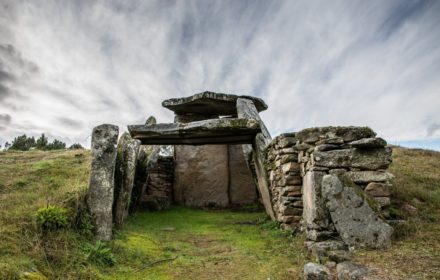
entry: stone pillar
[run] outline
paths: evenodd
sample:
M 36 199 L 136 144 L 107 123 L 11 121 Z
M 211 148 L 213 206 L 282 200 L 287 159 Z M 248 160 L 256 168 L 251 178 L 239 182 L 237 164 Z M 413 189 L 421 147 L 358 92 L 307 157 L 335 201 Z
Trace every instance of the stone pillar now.
M 108 124 L 104 124 L 94 128 L 92 134 L 92 141 L 91 150 L 92 158 L 90 174 L 89 188 L 87 198 L 88 207 L 91 213 L 95 228 L 98 240 L 110 240 L 112 233 L 112 210 L 114 195 L 114 177 L 116 154 L 116 147 L 118 136 L 118 126 Z
M 131 138 L 128 133 L 124 133 L 118 144 L 118 151 L 115 175 L 115 183 L 114 214 L 114 222 L 116 228 L 120 228 L 128 215 L 128 211 L 134 182 L 137 158 L 141 141 L 132 139 Z
M 243 98 L 237 98 L 237 114 L 239 118 L 245 118 L 259 120 L 262 132 L 257 134 L 254 141 L 252 148 L 253 148 L 253 159 L 255 163 L 256 174 L 258 181 L 258 188 L 261 196 L 262 202 L 265 208 L 266 212 L 271 218 L 273 220 L 275 220 L 275 216 L 274 211 L 272 205 L 272 200 L 271 193 L 269 189 L 270 184 L 268 180 L 268 177 L 266 169 L 264 166 L 266 159 L 265 150 L 271 140 L 271 137 L 267 129 L 259 116 L 258 111 L 255 105 L 252 100 L 247 99 Z M 244 149 L 248 149 L 248 146 L 244 145 Z M 248 152 L 244 150 L 245 154 Z

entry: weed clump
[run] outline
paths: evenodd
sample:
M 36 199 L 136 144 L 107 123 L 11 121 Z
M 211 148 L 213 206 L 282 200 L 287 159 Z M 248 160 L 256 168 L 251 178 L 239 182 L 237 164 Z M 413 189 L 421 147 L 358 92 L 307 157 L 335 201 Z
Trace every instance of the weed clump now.
M 116 260 L 115 256 L 114 256 L 110 247 L 108 247 L 106 243 L 99 241 L 98 241 L 94 244 L 95 245 L 87 244 L 83 247 L 83 250 L 86 254 L 86 260 L 100 266 L 112 266 L 115 264 Z
M 54 230 L 62 229 L 67 227 L 68 223 L 68 219 L 67 210 L 63 208 L 52 205 L 47 205 L 46 207 L 40 208 L 37 212 L 37 225 L 43 230 L 49 231 Z

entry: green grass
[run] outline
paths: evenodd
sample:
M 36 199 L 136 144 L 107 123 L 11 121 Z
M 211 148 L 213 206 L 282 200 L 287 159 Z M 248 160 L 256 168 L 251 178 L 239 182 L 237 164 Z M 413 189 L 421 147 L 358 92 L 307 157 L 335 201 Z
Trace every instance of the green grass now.
M 395 175 L 395 179 L 393 183 L 392 204 L 392 209 L 397 219 L 406 219 L 406 223 L 395 228 L 395 239 L 391 248 L 385 251 L 363 251 L 358 254 L 357 261 L 379 268 L 384 279 L 403 279 L 410 276 L 419 277 L 416 279 L 440 279 L 440 152 L 415 149 L 407 149 L 399 147 L 393 147 L 393 162 L 389 171 Z M 418 209 L 418 214 L 414 215 L 404 211 L 402 207 L 407 202 Z
M 276 229 L 276 223 L 265 221 L 265 214 L 260 212 L 209 211 L 175 207 L 168 211 L 157 213 L 138 213 L 130 217 L 122 230 L 115 233 L 115 240 L 106 244 L 98 244 L 90 235 L 78 233 L 70 227 L 46 232 L 36 226 L 36 212 L 47 204 L 68 208 L 71 219 L 88 185 L 90 158 L 89 151 L 73 151 L 54 151 L 0 152 L 0 279 L 44 279 L 42 275 L 50 279 L 298 279 L 303 265 L 309 258 L 303 246 L 304 239 L 303 235 L 291 236 Z M 395 176 L 392 201 L 392 212 L 396 219 L 406 219 L 407 223 L 396 228 L 396 238 L 391 248 L 384 251 L 361 250 L 356 254 L 355 261 L 377 268 L 381 279 L 403 279 L 410 276 L 416 276 L 421 279 L 440 279 L 440 152 L 394 148 L 393 163 L 390 170 Z M 401 209 L 406 202 L 418 208 L 418 214 L 412 215 Z
M 4 152 L 0 154 L 0 279 L 22 279 L 44 275 L 49 279 L 269 279 L 293 279 L 299 274 L 306 259 L 302 236 L 292 236 L 275 228 L 272 222 L 265 221 L 266 215 L 262 212 L 208 211 L 174 207 L 168 211 L 157 213 L 139 213 L 129 218 L 123 229 L 115 234 L 115 239 L 110 243 L 97 245 L 91 236 L 82 235 L 70 228 L 51 231 L 43 231 L 36 226 L 36 212 L 49 204 L 69 209 L 71 217 L 75 209 L 73 202 L 79 202 L 87 187 L 89 172 L 90 156 L 88 151 L 30 151 L 28 152 Z M 102 265 L 106 259 L 102 262 L 95 260 L 99 255 L 108 253 L 105 248 L 110 248 L 112 256 L 108 258 L 116 261 L 114 265 Z M 146 267 L 150 264 L 167 258 L 175 258 Z M 99 253 L 90 254 L 94 247 Z

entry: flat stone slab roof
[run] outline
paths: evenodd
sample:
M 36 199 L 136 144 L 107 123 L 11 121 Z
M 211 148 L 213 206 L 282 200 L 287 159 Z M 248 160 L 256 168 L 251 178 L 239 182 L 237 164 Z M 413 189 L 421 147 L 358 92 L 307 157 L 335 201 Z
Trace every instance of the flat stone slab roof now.
M 242 95 L 235 95 L 205 91 L 188 97 L 168 99 L 162 102 L 162 106 L 173 111 L 178 115 L 189 114 L 219 115 L 237 115 L 236 102 L 238 98 L 244 98 L 252 100 L 259 112 L 266 110 L 268 107 L 264 101 L 257 97 Z
M 248 144 L 252 143 L 257 133 L 261 132 L 260 124 L 257 120 L 249 119 L 235 119 L 212 119 L 187 123 L 173 123 L 163 124 L 141 125 L 129 125 L 128 129 L 132 138 L 140 140 L 143 145 L 194 145 L 217 144 Z

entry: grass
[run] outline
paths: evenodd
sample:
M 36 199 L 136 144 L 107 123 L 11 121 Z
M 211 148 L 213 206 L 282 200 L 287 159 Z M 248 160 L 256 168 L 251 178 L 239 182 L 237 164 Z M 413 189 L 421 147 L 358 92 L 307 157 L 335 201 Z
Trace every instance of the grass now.
M 72 202 L 78 202 L 87 187 L 89 174 L 90 156 L 88 151 L 54 151 L 0 152 L 0 279 L 45 279 L 42 275 L 50 279 L 293 279 L 299 274 L 306 259 L 302 236 L 293 236 L 277 229 L 272 222 L 265 221 L 266 215 L 260 212 L 250 211 L 206 211 L 177 207 L 165 212 L 155 213 L 139 213 L 129 218 L 123 229 L 115 234 L 115 239 L 107 244 L 97 244 L 91 236 L 81 234 L 70 228 L 53 231 L 43 231 L 36 226 L 36 214 L 40 208 L 50 205 L 67 208 L 73 217 Z M 107 254 L 102 261 L 97 259 L 100 255 Z M 177 259 L 154 263 L 169 258 Z M 111 264 L 115 260 L 115 265 L 101 265 L 105 263 Z M 151 267 L 144 267 L 152 263 Z
M 303 246 L 304 239 L 302 235 L 293 236 L 276 229 L 276 224 L 266 221 L 264 213 L 252 211 L 208 211 L 174 207 L 168 211 L 157 213 L 138 213 L 130 217 L 122 230 L 115 233 L 115 238 L 111 243 L 98 244 L 91 236 L 69 228 L 52 231 L 43 231 L 36 226 L 36 212 L 48 204 L 66 208 L 72 217 L 76 203 L 81 200 L 88 183 L 90 156 L 88 151 L 54 151 L 0 152 L 0 279 L 298 279 L 303 265 L 309 258 Z M 395 228 L 396 236 L 391 248 L 383 251 L 362 250 L 356 253 L 355 261 L 377 268 L 380 279 L 404 279 L 413 275 L 417 279 L 440 279 L 440 153 L 436 152 L 395 147 L 390 171 L 396 176 L 394 183 L 392 213 L 396 219 L 407 219 L 406 223 Z M 418 208 L 418 214 L 412 215 L 401 209 L 406 202 Z
M 399 147 L 393 147 L 393 162 L 389 170 L 396 176 L 393 184 L 392 209 L 397 219 L 406 219 L 406 223 L 395 228 L 395 239 L 391 248 L 385 251 L 363 251 L 358 254 L 357 261 L 368 264 L 379 269 L 379 274 L 386 279 L 404 279 L 411 276 L 417 279 L 440 279 L 440 152 L 416 149 L 407 149 Z M 407 202 L 418 209 L 418 214 L 412 215 L 401 208 Z

